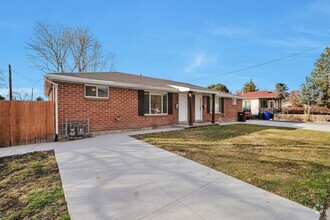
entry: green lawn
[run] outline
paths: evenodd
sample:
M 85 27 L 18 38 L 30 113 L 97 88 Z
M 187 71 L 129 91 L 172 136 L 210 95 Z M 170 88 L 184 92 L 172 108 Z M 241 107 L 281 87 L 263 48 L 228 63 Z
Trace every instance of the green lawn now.
M 330 133 L 324 132 L 306 130 L 241 124 L 234 125 L 216 126 L 166 132 L 137 135 L 134 137 L 205 165 L 284 197 L 323 212 L 327 205 L 330 193 Z
M 4 157 L 0 158 L 0 220 L 15 219 L 61 219 L 66 220 L 70 219 L 68 212 L 61 181 L 54 153 L 53 151 L 47 151 L 43 152 L 36 152 L 27 154 Z

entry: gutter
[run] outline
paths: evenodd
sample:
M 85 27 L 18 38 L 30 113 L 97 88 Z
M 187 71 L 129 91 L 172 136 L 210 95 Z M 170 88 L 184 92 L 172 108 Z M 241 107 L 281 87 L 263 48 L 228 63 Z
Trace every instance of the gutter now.
M 55 83 L 49 80 L 45 77 L 45 81 L 46 81 L 53 85 L 54 92 L 55 108 L 55 137 L 54 142 L 57 142 L 58 140 L 58 84 Z
M 187 87 L 168 84 L 168 87 L 158 86 L 153 86 L 138 84 L 126 83 L 122 82 L 108 81 L 103 80 L 86 78 L 70 76 L 57 75 L 53 74 L 46 74 L 45 77 L 46 78 L 50 80 L 62 81 L 67 82 L 87 84 L 105 85 L 106 86 L 121 88 L 136 89 L 146 90 L 163 91 L 167 92 L 180 93 L 199 92 L 205 94 L 210 94 L 208 95 L 216 94 L 216 96 L 226 97 L 227 98 L 231 98 L 244 99 L 244 98 L 230 94 L 218 92 L 219 91 L 213 91 L 209 89 L 195 89 Z
M 78 77 L 66 76 L 50 74 L 46 74 L 45 76 L 47 79 L 60 81 L 77 83 L 92 84 L 100 85 L 104 85 L 112 87 L 125 88 L 133 89 L 150 90 L 172 92 L 181 92 L 176 89 L 174 87 L 173 89 L 164 87 L 157 87 L 145 85 L 137 84 L 125 83 L 121 82 L 107 81 L 95 79 L 91 79 Z

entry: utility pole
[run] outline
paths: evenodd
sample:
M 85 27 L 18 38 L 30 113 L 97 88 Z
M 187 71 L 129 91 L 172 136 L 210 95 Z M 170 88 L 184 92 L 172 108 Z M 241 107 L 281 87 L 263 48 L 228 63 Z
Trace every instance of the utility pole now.
M 9 63 L 9 99 L 12 100 L 13 100 L 12 87 L 12 75 L 11 66 Z
M 33 89 L 32 87 L 31 97 L 31 101 L 33 101 Z

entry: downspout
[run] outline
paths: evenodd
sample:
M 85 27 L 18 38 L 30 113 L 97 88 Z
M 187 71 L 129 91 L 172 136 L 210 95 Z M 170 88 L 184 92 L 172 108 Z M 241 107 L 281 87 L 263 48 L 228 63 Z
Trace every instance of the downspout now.
M 47 79 L 44 80 L 52 84 L 53 86 L 54 91 L 55 107 L 55 137 L 54 142 L 57 142 L 58 140 L 58 84 L 55 83 Z
M 215 94 L 212 94 L 212 122 L 214 125 L 215 121 Z

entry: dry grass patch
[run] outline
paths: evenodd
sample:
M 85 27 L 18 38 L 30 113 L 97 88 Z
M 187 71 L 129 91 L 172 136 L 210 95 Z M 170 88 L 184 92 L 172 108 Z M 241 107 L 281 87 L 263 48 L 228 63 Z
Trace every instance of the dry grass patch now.
M 317 210 L 323 212 L 326 207 L 330 193 L 330 133 L 326 132 L 286 128 L 238 124 L 236 125 L 216 126 L 167 132 L 155 133 L 133 136 L 136 138 L 170 151 L 225 173 L 269 191 Z
M 61 181 L 54 153 L 53 151 L 46 151 L 44 152 L 37 152 L 0 158 L 0 214 L 0 220 L 19 219 L 70 219 L 68 212 Z

